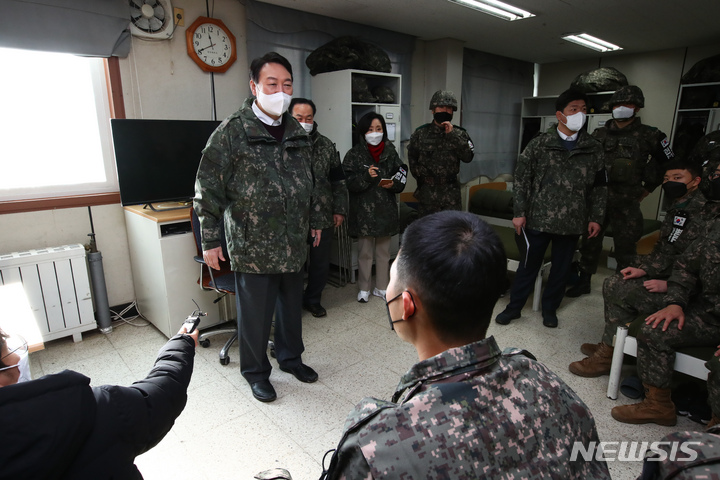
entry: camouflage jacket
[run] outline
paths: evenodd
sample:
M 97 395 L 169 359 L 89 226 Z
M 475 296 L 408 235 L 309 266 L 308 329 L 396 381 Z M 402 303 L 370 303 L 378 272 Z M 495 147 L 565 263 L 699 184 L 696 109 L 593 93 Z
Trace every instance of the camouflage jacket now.
M 609 193 L 629 193 L 639 199 L 643 189 L 651 192 L 662 183 L 665 171 L 663 166 L 665 162 L 674 157 L 669 140 L 665 134 L 657 128 L 642 124 L 639 117 L 624 128 L 618 128 L 614 120 L 610 120 L 606 125 L 595 130 L 592 135 L 602 142 L 609 176 Z
M 337 151 L 332 141 L 318 132 L 317 123 L 310 135 L 312 142 L 312 168 L 315 184 L 315 193 L 320 196 L 314 201 L 313 207 L 320 216 L 321 221 L 314 227 L 324 229 L 334 226 L 333 214 L 348 216 L 348 193 L 345 178 Z
M 460 161 L 467 163 L 472 161 L 474 154 L 474 147 L 468 133 L 461 127 L 453 125 L 453 129 L 450 133 L 446 134 L 443 128 L 433 122 L 417 128 L 411 137 L 408 147 L 408 161 L 410 171 L 416 180 L 418 185 L 414 196 L 422 203 L 435 203 L 434 197 L 441 197 L 444 193 L 454 196 L 459 187 L 457 177 L 460 167 Z
M 391 236 L 397 234 L 399 230 L 398 204 L 396 194 L 401 192 L 406 185 L 394 177 L 392 188 L 386 189 L 379 186 L 380 180 L 393 177 L 402 164 L 392 142 L 385 142 L 385 146 L 377 164 L 370 153 L 365 142 L 361 141 L 347 153 L 343 161 L 343 169 L 345 173 L 350 200 L 350 210 L 348 218 L 348 231 L 351 236 L 365 236 L 378 237 Z M 369 166 L 375 166 L 379 167 L 378 176 L 373 179 L 368 172 Z
M 720 222 L 715 222 L 710 231 L 700 237 L 679 257 L 674 266 L 670 277 L 667 282 L 668 289 L 664 299 L 666 304 L 678 304 L 686 311 L 688 304 L 692 304 L 694 311 L 699 313 L 704 322 L 720 326 Z
M 343 437 L 331 462 L 328 479 L 477 479 L 515 478 L 610 479 L 607 465 L 602 462 L 586 462 L 580 457 L 575 461 L 570 461 L 574 442 L 581 442 L 585 446 L 598 439 L 594 419 L 582 400 L 557 376 L 540 363 L 532 360 L 516 351 L 502 355 L 494 339 L 490 338 L 450 350 L 416 364 L 402 377 L 391 402 L 370 398 L 364 398 L 347 418 Z
M 647 255 L 638 255 L 632 264 L 644 270 L 649 277 L 655 279 L 668 278 L 672 271 L 672 266 L 678 256 L 682 254 L 693 241 L 704 232 L 707 227 L 703 213 L 703 208 L 706 203 L 705 197 L 697 188 L 683 203 L 673 205 L 667 212 L 660 229 L 660 236 L 651 253 Z
M 704 161 L 717 162 L 720 160 L 720 130 L 716 130 L 699 139 L 695 145 L 690 155 L 689 160 L 699 165 L 703 165 Z
M 219 223 L 224 222 L 231 267 L 234 271 L 249 273 L 279 273 L 300 271 L 307 256 L 307 238 L 311 222 L 309 218 L 313 191 L 310 139 L 299 123 L 288 114 L 282 115 L 285 131 L 282 143 L 278 143 L 252 111 L 253 98 L 248 98 L 240 110 L 223 121 L 210 138 L 204 150 L 196 178 L 194 208 L 201 222 L 203 251 L 221 246 Z M 313 226 L 318 222 L 314 217 Z
M 547 131 L 539 134 L 531 140 L 520 156 L 516 165 L 513 188 L 514 194 L 514 217 L 526 217 L 526 227 L 543 232 L 564 235 L 576 235 L 586 232 L 588 222 L 603 223 L 607 197 L 607 188 L 599 178 L 604 179 L 605 170 L 601 144 L 587 133 L 580 131 L 576 147 L 570 151 L 565 148 L 554 126 Z

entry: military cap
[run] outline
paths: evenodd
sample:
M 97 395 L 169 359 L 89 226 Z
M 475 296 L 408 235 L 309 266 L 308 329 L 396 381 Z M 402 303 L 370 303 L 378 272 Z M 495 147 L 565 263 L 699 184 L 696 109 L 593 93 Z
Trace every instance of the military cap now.
M 457 111 L 457 100 L 452 91 L 437 90 L 433 95 L 430 102 L 429 109 L 431 110 L 439 106 L 447 106 L 452 107 L 453 111 Z
M 644 108 L 644 96 L 642 91 L 639 87 L 632 85 L 624 86 L 615 91 L 608 103 L 611 108 L 619 104 L 632 104 L 639 108 Z

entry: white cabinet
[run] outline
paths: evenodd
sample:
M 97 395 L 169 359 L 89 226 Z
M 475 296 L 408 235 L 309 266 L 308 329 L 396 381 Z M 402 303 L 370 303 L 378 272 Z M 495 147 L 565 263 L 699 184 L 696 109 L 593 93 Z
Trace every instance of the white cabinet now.
M 171 337 L 177 333 L 185 319 L 195 308 L 194 300 L 208 316 L 202 318 L 200 327 L 204 329 L 227 320 L 226 314 L 220 315 L 218 305 L 212 302 L 218 297 L 215 292 L 202 290 L 197 282 L 200 273 L 199 264 L 192 258 L 198 253 L 191 227 L 189 209 L 156 212 L 145 210 L 140 206 L 128 206 L 124 207 L 136 299 L 139 311 L 165 335 Z
M 326 136 L 335 143 L 342 159 L 353 146 L 353 129 L 359 119 L 370 111 L 381 114 L 385 120 L 388 132 L 388 139 L 393 142 L 399 155 L 403 157 L 400 141 L 401 117 L 401 76 L 396 74 L 347 69 L 339 71 L 319 74 L 312 78 L 312 99 L 318 109 L 315 118 L 320 133 Z M 370 94 L 380 89 L 390 90 L 394 97 L 394 103 L 382 103 L 378 101 L 354 101 L 369 99 L 353 97 L 353 82 L 367 84 Z

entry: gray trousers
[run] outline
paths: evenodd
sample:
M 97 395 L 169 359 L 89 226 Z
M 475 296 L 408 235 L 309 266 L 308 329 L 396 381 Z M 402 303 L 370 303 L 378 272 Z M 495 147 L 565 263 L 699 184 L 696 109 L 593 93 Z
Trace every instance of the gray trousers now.
M 253 274 L 235 272 L 236 296 L 241 372 L 244 378 L 250 383 L 269 379 L 272 368 L 267 356 L 267 346 L 271 331 L 273 315 L 275 315 L 274 339 L 278 362 L 282 367 L 291 368 L 298 366 L 301 362 L 301 356 L 304 350 L 302 338 L 302 314 L 303 272 L 272 274 Z
M 371 282 L 373 259 L 373 250 L 375 255 L 376 281 L 376 288 L 386 291 L 389 279 L 390 241 L 392 237 L 358 237 L 358 284 L 359 290 L 371 291 Z

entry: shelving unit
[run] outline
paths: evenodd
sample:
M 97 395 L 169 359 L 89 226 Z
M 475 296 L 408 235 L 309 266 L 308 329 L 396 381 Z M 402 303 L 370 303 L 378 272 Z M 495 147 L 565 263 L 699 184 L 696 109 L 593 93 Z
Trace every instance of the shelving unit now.
M 312 98 L 317 107 L 316 120 L 320 132 L 334 142 L 342 158 L 353 145 L 353 125 L 364 115 L 369 112 L 377 112 L 384 117 L 387 127 L 389 140 L 393 142 L 400 156 L 403 157 L 400 141 L 401 117 L 400 101 L 401 97 L 401 75 L 395 74 L 350 69 L 319 74 L 312 78 Z M 394 103 L 368 102 L 353 96 L 352 84 L 359 81 L 367 83 L 370 92 L 379 87 L 388 87 L 394 93 Z
M 720 82 L 693 84 L 681 85 L 676 108 L 671 137 L 671 145 L 676 155 L 682 157 L 690 153 L 697 141 L 708 133 L 720 129 Z

